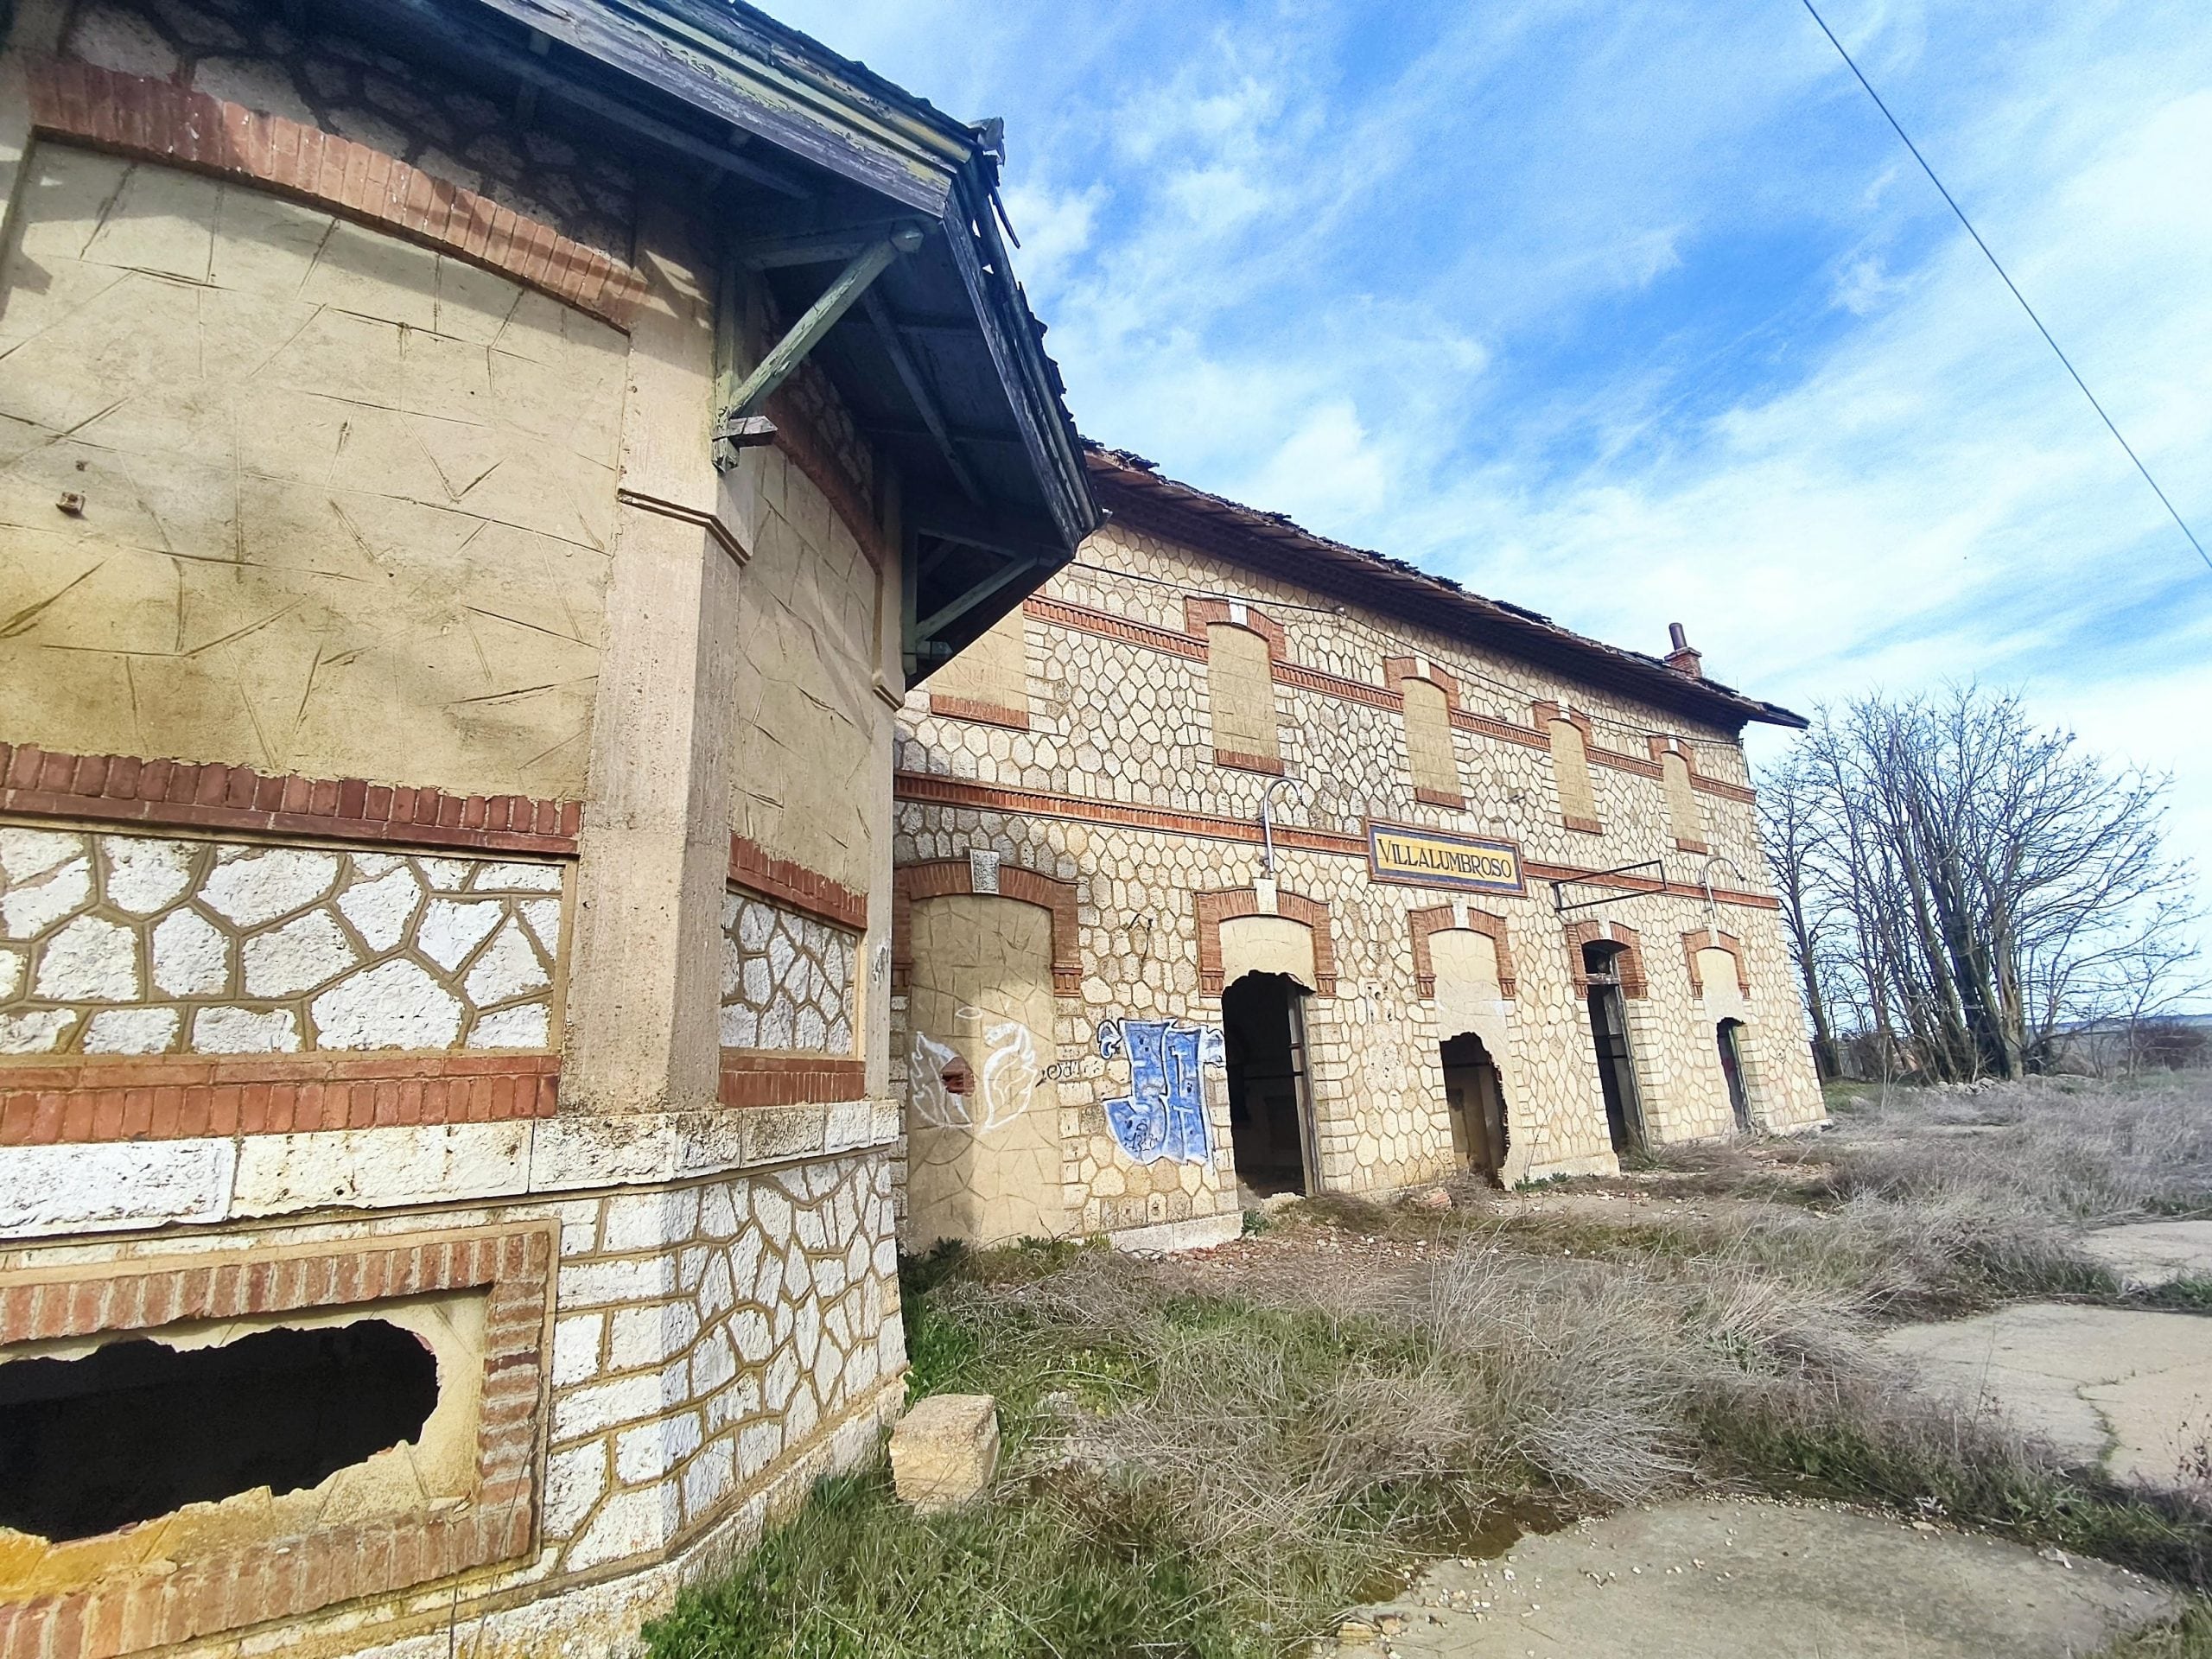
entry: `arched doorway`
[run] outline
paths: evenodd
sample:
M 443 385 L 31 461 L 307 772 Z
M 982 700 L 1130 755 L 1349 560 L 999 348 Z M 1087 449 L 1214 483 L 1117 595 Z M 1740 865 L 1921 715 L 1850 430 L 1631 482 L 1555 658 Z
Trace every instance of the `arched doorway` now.
M 913 900 L 909 913 L 907 1166 L 906 1243 L 918 1252 L 945 1239 L 988 1245 L 1027 1236 L 1056 1236 L 1067 1230 L 1057 1102 L 1039 1083 L 1053 1054 L 1052 915 L 1047 909 L 1001 896 L 962 893 Z
M 1742 1042 L 1744 1021 L 1726 1017 L 1717 1023 L 1715 1030 L 1718 1052 L 1736 1126 L 1739 1132 L 1749 1132 L 1752 1127 L 1744 1065 Z
M 1464 1032 L 1441 1043 L 1441 1059 L 1455 1158 L 1465 1166 L 1496 1179 L 1503 1166 L 1507 1148 L 1507 1132 L 1503 1086 L 1497 1065 L 1481 1036 Z
M 1599 939 L 1581 946 L 1590 1021 L 1612 1148 L 1618 1155 L 1642 1150 L 1644 1135 L 1620 970 L 1624 945 Z
M 1286 973 L 1248 972 L 1225 988 L 1222 1008 L 1232 1149 L 1239 1185 L 1254 1196 L 1312 1192 L 1317 1159 L 1313 1136 L 1303 1012 L 1306 987 Z

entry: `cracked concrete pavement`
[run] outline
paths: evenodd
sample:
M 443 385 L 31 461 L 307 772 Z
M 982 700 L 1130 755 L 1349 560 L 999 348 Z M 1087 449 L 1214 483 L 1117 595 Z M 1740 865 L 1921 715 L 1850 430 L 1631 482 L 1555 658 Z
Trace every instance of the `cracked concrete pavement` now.
M 1710 1498 L 1633 1510 L 1520 1541 L 1500 1560 L 1449 1561 L 1429 1570 L 1395 1601 L 1357 1613 L 1337 1643 L 1347 1657 L 1370 1654 L 1400 1659 L 1484 1659 L 1560 1655 L 1579 1659 L 2069 1659 L 2173 1611 L 2170 1592 L 2119 1568 L 1989 1539 L 1824 1506 Z

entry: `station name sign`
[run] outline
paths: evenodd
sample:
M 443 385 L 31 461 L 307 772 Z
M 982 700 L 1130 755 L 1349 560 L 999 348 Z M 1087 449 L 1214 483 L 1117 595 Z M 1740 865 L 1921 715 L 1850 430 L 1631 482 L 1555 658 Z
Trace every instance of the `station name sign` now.
M 1376 880 L 1461 891 L 1518 894 L 1526 891 L 1518 849 L 1512 842 L 1479 839 L 1418 828 L 1370 821 L 1369 856 L 1370 875 Z

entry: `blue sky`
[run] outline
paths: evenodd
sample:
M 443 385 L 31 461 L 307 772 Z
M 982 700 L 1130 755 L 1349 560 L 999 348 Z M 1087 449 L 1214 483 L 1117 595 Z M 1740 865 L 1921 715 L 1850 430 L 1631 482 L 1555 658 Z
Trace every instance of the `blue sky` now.
M 1150 455 L 1172 474 L 1424 565 L 1617 642 L 1656 651 L 1679 620 L 1719 677 L 1795 707 L 1968 675 L 2025 690 L 2037 715 L 2102 749 L 2177 772 L 2175 845 L 2212 868 L 2212 578 L 1795 0 L 768 0 L 772 12 L 963 117 L 1006 117 L 1017 261 L 1086 434 Z M 2191 522 L 2212 540 L 2212 36 L 2201 1 L 1829 0 L 1823 10 Z

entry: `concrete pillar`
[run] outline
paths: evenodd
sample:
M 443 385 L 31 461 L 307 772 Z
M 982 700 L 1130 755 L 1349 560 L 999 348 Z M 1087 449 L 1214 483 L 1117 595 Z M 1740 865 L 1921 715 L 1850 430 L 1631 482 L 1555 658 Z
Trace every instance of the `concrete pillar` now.
M 714 374 L 714 277 L 708 261 L 689 248 L 683 221 L 668 205 L 648 203 L 641 212 L 639 263 L 652 287 L 632 332 L 619 483 L 620 504 L 581 841 L 561 1093 L 563 1110 L 608 1113 L 698 1108 L 714 1104 L 718 1083 L 720 919 L 729 859 L 727 690 L 735 659 L 741 543 L 719 512 L 721 494 L 709 443 Z

